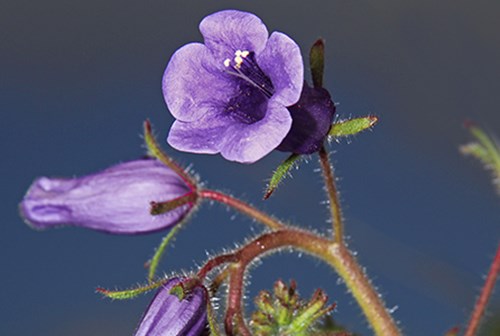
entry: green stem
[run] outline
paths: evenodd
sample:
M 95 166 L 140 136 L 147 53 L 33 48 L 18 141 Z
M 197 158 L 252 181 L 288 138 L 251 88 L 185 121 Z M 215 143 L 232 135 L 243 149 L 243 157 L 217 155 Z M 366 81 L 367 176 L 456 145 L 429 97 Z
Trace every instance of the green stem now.
M 328 154 L 324 146 L 322 146 L 319 152 L 320 162 L 329 199 L 331 215 L 335 241 L 339 244 L 343 244 L 343 224 L 342 213 L 334 176 L 332 167 L 330 163 Z

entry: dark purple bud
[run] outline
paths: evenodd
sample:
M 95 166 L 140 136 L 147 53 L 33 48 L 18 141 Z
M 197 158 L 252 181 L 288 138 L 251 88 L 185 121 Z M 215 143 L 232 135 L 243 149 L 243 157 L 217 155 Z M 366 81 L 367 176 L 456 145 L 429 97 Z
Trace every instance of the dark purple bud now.
M 181 299 L 177 296 L 170 293 L 171 289 L 182 280 L 176 278 L 172 278 L 159 290 L 151 303 L 145 313 L 136 332 L 135 336 L 147 336 L 174 335 L 196 336 L 204 334 L 208 328 L 207 313 L 207 301 L 206 290 L 202 287 L 198 286 L 191 289 L 187 295 Z
M 295 104 L 287 108 L 292 116 L 292 126 L 290 131 L 285 138 L 277 148 L 279 150 L 285 152 L 291 152 L 297 154 L 310 154 L 318 151 L 321 147 L 330 129 L 335 111 L 335 106 L 328 91 L 322 88 L 312 88 L 305 82 L 303 88 L 299 101 Z
M 192 203 L 182 205 L 168 212 L 154 216 L 150 214 L 151 202 L 164 202 L 176 199 L 192 192 L 182 179 L 168 167 L 156 160 L 139 160 L 119 164 L 96 174 L 74 179 L 61 179 L 41 177 L 34 181 L 20 205 L 21 214 L 29 225 L 37 229 L 42 229 L 65 225 L 78 226 L 101 231 L 118 234 L 128 234 L 149 232 L 171 227 L 179 222 L 189 211 L 192 207 Z

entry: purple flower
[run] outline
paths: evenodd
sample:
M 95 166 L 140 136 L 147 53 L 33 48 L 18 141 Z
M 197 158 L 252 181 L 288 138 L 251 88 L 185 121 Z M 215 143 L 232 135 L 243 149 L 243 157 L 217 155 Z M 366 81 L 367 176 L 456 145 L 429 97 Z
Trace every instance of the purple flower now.
M 34 181 L 20 205 L 21 213 L 29 225 L 37 229 L 43 229 L 56 226 L 67 225 L 78 226 L 118 234 L 129 234 L 155 231 L 173 226 L 181 220 L 191 209 L 192 204 L 186 204 L 166 213 L 155 216 L 150 215 L 150 202 L 155 201 L 163 202 L 172 200 L 192 192 L 179 176 L 163 164 L 156 160 L 139 160 L 116 165 L 99 173 L 79 178 L 69 179 L 61 179 L 41 177 Z
M 199 27 L 205 43 L 190 43 L 177 50 L 168 64 L 163 79 L 163 93 L 170 112 L 176 118 L 168 137 L 169 144 L 180 151 L 214 154 L 220 152 L 225 159 L 251 164 L 266 155 L 280 144 L 291 128 L 292 120 L 287 107 L 296 103 L 299 99 L 303 83 L 303 64 L 300 50 L 296 43 L 283 33 L 274 32 L 269 36 L 267 29 L 260 19 L 252 14 L 234 10 L 227 10 L 212 14 L 203 19 Z
M 290 131 L 282 142 L 277 148 L 277 150 L 299 154 L 311 154 L 319 150 L 323 144 L 332 124 L 335 111 L 335 106 L 328 91 L 322 88 L 311 88 L 305 81 L 299 101 L 287 109 L 290 111 L 293 121 L 292 126 Z
M 144 315 L 136 332 L 135 336 L 147 335 L 148 336 L 173 335 L 195 336 L 203 334 L 206 330 L 208 324 L 207 319 L 207 306 L 206 291 L 201 287 L 195 287 L 189 294 L 189 295 L 181 300 L 176 296 L 170 293 L 171 288 L 181 281 L 177 278 L 173 278 L 166 283 L 157 293 Z

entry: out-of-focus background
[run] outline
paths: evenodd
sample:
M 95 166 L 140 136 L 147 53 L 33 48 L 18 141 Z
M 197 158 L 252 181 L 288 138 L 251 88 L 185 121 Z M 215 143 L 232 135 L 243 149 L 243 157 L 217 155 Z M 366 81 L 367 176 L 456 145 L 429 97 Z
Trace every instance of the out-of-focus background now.
M 162 140 L 173 121 L 163 101 L 160 82 L 167 62 L 176 49 L 189 42 L 202 40 L 196 26 L 204 16 L 222 9 L 233 8 L 253 12 L 263 19 L 270 31 L 279 30 L 295 39 L 306 55 L 315 38 L 322 37 L 326 40 L 326 85 L 338 104 L 338 117 L 374 114 L 381 118 L 375 129 L 330 147 L 338 176 L 350 245 L 384 297 L 406 335 L 441 335 L 451 327 L 466 322 L 500 237 L 500 198 L 495 193 L 488 175 L 476 161 L 460 156 L 457 147 L 470 139 L 461 124 L 469 118 L 500 135 L 500 39 L 498 18 L 500 3 L 495 1 L 250 1 L 119 1 L 3 0 L 0 12 L 0 156 L 2 232 L 0 236 L 1 289 L 0 294 L 0 335 L 131 335 L 152 295 L 129 301 L 109 301 L 94 293 L 95 287 L 124 288 L 145 280 L 144 264 L 165 233 L 137 236 L 116 236 L 72 228 L 35 232 L 25 225 L 18 214 L 17 206 L 35 176 L 78 176 L 98 171 L 116 163 L 140 157 L 144 152 L 140 135 L 142 121 L 149 117 Z M 193 155 L 167 150 L 184 164 L 192 166 L 209 186 L 231 192 L 282 218 L 327 234 L 329 230 L 325 198 L 314 155 L 266 202 L 260 201 L 267 177 L 286 155 L 277 152 L 250 166 L 227 162 L 218 156 Z M 365 335 L 371 334 L 357 305 L 329 267 L 309 257 L 284 252 L 264 260 L 251 274 L 248 296 L 270 287 L 277 278 L 297 280 L 301 294 L 308 298 L 315 288 L 322 287 L 338 307 L 333 316 L 351 329 Z M 215 253 L 257 234 L 262 227 L 220 206 L 205 206 L 179 236 L 160 268 L 168 273 L 193 269 L 207 259 L 205 252 Z M 498 292 L 492 300 L 500 307 Z M 254 309 L 250 299 L 246 310 Z

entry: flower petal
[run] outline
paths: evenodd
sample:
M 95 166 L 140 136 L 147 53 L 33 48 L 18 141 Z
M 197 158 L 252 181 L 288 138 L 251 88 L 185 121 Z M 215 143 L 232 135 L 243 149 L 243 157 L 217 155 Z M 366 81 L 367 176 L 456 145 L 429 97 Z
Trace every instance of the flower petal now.
M 184 46 L 175 52 L 167 66 L 163 77 L 162 84 L 163 94 L 167 105 L 170 111 L 175 118 L 182 121 L 191 121 L 199 119 L 209 110 L 220 101 L 228 101 L 235 90 L 233 81 L 228 80 L 225 73 L 218 69 L 213 64 L 213 56 L 203 44 L 197 43 L 191 43 Z
M 173 286 L 181 281 L 177 278 L 173 278 L 166 283 L 157 293 L 144 315 L 140 324 L 136 332 L 135 336 L 148 335 L 176 335 L 197 336 L 206 328 L 207 322 L 206 302 L 204 290 L 199 287 L 194 288 L 191 294 L 182 300 L 176 296 L 169 293 Z
M 275 90 L 273 97 L 274 100 L 286 106 L 294 105 L 299 100 L 304 80 L 304 68 L 300 48 L 291 38 L 284 34 L 279 32 L 273 32 L 268 41 L 265 48 L 261 53 L 257 55 L 257 61 L 262 70 L 268 75 L 272 82 Z
M 233 59 L 237 50 L 253 51 L 257 54 L 263 50 L 269 35 L 266 27 L 258 17 L 250 13 L 234 10 L 227 10 L 214 13 L 204 18 L 201 22 L 199 28 L 204 38 L 205 44 L 214 55 L 216 60 L 222 65 L 225 59 Z
M 224 142 L 221 148 L 221 153 L 223 157 L 229 160 L 244 163 L 252 163 L 262 158 L 278 146 L 285 137 L 291 127 L 292 120 L 287 108 L 271 99 L 268 104 L 266 115 L 262 120 L 252 124 L 235 124 L 228 128 L 225 134 Z
M 214 154 L 220 152 L 220 147 L 224 140 L 226 132 L 229 126 L 235 123 L 230 118 L 226 117 L 217 110 L 212 110 L 198 120 L 191 122 L 175 121 L 170 130 L 167 141 L 173 148 L 182 151 L 194 153 Z
M 168 201 L 186 194 L 189 190 L 180 177 L 163 164 L 155 160 L 140 160 L 120 164 L 96 174 L 74 179 L 52 179 L 43 177 L 36 180 L 32 185 L 21 203 L 20 208 L 22 215 L 30 225 L 37 229 L 42 229 L 64 225 L 78 226 L 118 234 L 127 234 L 149 232 L 173 226 L 181 220 L 190 209 L 189 205 L 182 206 L 164 214 L 154 216 L 150 215 L 150 201 Z

